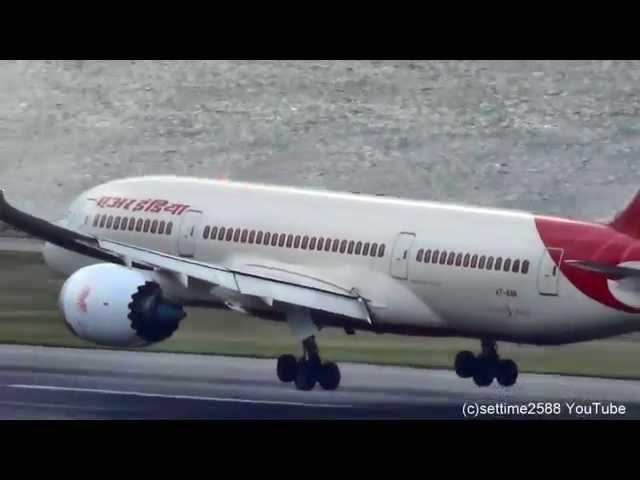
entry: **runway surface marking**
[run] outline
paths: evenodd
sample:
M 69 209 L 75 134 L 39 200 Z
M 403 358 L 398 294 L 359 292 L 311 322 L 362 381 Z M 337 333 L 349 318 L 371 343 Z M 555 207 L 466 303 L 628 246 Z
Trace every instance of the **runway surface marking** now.
M 161 398 L 183 400 L 241 403 L 255 404 L 282 405 L 306 407 L 329 408 L 352 408 L 352 405 L 340 404 L 305 403 L 301 402 L 258 400 L 254 400 L 238 398 L 215 397 L 180 395 L 174 395 L 128 391 L 85 388 L 65 387 L 45 385 L 12 384 L 7 386 L 11 388 L 56 391 L 65 391 L 102 394 L 109 395 L 116 395 L 131 396 L 153 398 Z
M 0 401 L 0 405 L 14 406 L 19 407 L 35 407 L 57 409 L 84 410 L 107 411 L 113 411 L 114 409 L 110 407 L 82 406 L 78 405 L 58 404 L 52 403 L 32 402 L 16 401 Z

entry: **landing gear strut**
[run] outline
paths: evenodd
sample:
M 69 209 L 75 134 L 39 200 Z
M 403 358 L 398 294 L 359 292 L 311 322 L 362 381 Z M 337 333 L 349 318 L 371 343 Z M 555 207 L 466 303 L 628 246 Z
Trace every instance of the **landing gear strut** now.
M 278 358 L 277 369 L 278 378 L 284 383 L 293 382 L 298 390 L 307 391 L 312 390 L 318 383 L 323 389 L 332 391 L 338 388 L 341 378 L 340 370 L 336 364 L 332 362 L 322 362 L 319 353 L 315 337 L 311 336 L 306 339 L 302 342 L 304 354 L 300 359 L 296 359 L 293 355 L 283 355 Z
M 518 368 L 515 362 L 509 359 L 502 359 L 498 356 L 495 342 L 492 340 L 482 340 L 482 352 L 476 357 L 472 352 L 464 351 L 458 353 L 455 360 L 455 369 L 458 376 L 462 378 L 473 378 L 474 383 L 480 387 L 486 387 L 492 384 L 495 378 L 501 386 L 508 387 L 513 386 L 516 382 L 518 375 Z

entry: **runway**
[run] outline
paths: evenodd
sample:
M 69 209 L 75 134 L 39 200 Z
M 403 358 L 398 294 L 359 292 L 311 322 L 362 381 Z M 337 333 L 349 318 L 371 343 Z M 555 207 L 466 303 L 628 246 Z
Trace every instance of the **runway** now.
M 545 375 L 522 374 L 516 387 L 505 389 L 496 385 L 482 389 L 448 371 L 351 364 L 341 364 L 343 379 L 340 389 L 334 392 L 321 391 L 299 392 L 292 385 L 279 383 L 275 375 L 275 360 L 143 352 L 71 349 L 23 346 L 0 346 L 0 419 L 149 419 L 282 420 L 395 419 L 466 419 L 462 407 L 467 404 L 467 418 L 570 419 L 640 419 L 640 382 Z M 495 408 L 501 414 L 473 416 L 473 408 Z M 618 414 L 603 414 L 603 408 L 612 404 L 618 409 Z M 508 405 L 520 407 L 519 413 L 506 414 Z M 554 404 L 560 414 L 553 414 Z M 603 402 L 597 407 L 591 402 Z M 591 414 L 586 410 L 591 404 Z M 576 412 L 581 407 L 582 416 Z

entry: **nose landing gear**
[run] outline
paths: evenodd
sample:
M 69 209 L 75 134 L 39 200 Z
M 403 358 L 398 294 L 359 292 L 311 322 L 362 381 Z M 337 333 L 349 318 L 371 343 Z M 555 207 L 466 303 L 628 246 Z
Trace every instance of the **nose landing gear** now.
M 490 340 L 482 340 L 482 353 L 475 357 L 472 352 L 464 351 L 458 353 L 455 360 L 455 371 L 460 378 L 473 378 L 474 383 L 480 387 L 486 387 L 492 384 L 494 379 L 503 387 L 510 387 L 515 384 L 518 376 L 518 368 L 515 362 L 509 359 L 500 359 L 497 353 L 495 342 Z

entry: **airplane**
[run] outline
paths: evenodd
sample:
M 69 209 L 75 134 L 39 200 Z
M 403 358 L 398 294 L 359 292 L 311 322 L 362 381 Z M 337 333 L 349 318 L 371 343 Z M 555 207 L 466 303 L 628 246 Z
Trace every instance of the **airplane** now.
M 519 375 L 516 362 L 499 357 L 496 342 L 536 345 L 563 345 L 638 331 L 640 323 L 640 193 L 610 221 L 592 222 L 535 214 L 524 211 L 469 206 L 356 193 L 177 176 L 146 176 L 114 180 L 89 189 L 73 200 L 61 222 L 50 222 L 14 208 L 0 191 L 0 220 L 44 241 L 43 257 L 48 266 L 66 277 L 58 301 L 64 321 L 74 335 L 102 346 L 140 348 L 164 341 L 176 333 L 190 306 L 237 311 L 264 320 L 285 322 L 302 346 L 302 355 L 285 354 L 277 359 L 276 377 L 302 391 L 315 389 L 336 390 L 342 380 L 338 365 L 321 359 L 316 338 L 323 328 L 341 328 L 348 334 L 364 331 L 402 335 L 480 339 L 480 352 L 459 351 L 453 366 L 457 375 L 485 388 L 495 382 L 504 387 L 514 386 Z

